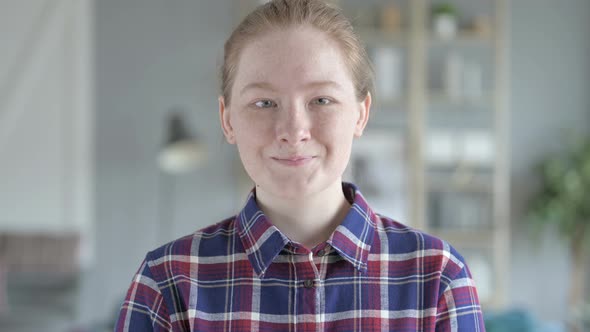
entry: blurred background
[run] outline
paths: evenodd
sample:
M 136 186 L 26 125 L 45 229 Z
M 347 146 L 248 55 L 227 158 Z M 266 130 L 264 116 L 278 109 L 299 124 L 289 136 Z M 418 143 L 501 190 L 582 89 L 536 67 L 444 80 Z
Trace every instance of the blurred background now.
M 132 277 L 148 250 L 237 213 L 251 185 L 241 166 L 234 147 L 225 143 L 218 124 L 218 74 L 225 39 L 243 16 L 260 2 L 255 0 L 123 0 L 0 0 L 0 159 L 0 331 L 110 331 Z M 588 229 L 590 222 L 590 2 L 586 0 L 401 0 L 359 1 L 335 1 L 351 19 L 366 45 L 376 70 L 375 102 L 368 130 L 355 146 L 346 178 L 357 183 L 376 210 L 447 240 L 464 254 L 477 283 L 489 331 L 590 331 Z

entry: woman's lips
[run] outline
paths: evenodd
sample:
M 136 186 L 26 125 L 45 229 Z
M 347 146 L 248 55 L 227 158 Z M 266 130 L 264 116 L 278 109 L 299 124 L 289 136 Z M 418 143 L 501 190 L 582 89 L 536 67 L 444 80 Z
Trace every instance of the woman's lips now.
M 294 156 L 290 157 L 273 157 L 272 159 L 283 165 L 290 166 L 301 166 L 305 165 L 310 162 L 316 157 L 313 156 Z

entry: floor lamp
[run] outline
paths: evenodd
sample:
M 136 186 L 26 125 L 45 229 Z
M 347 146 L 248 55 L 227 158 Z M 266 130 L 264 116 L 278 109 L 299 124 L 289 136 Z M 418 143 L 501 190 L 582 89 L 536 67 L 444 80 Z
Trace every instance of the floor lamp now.
M 206 160 L 206 149 L 204 143 L 195 136 L 190 133 L 184 120 L 182 110 L 178 109 L 172 109 L 168 114 L 166 122 L 166 139 L 164 144 L 158 155 L 158 163 L 159 167 L 158 178 L 158 194 L 159 226 L 157 239 L 160 243 L 172 240 L 172 227 L 175 215 L 174 213 L 175 181 L 177 176 L 189 173 L 193 171 L 203 164 Z

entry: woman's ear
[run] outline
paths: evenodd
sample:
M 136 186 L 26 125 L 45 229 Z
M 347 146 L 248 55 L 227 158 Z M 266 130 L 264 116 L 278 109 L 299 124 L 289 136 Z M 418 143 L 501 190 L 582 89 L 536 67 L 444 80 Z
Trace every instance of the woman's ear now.
M 219 111 L 220 121 L 224 136 L 225 136 L 226 140 L 229 144 L 235 144 L 235 137 L 233 129 L 231 125 L 230 118 L 230 114 L 229 109 L 226 108 L 225 102 L 223 96 L 218 97 L 219 105 Z
M 359 112 L 359 117 L 355 126 L 354 135 L 356 137 L 362 136 L 363 131 L 367 124 L 369 118 L 371 103 L 372 101 L 370 92 L 368 92 L 364 100 L 360 103 Z

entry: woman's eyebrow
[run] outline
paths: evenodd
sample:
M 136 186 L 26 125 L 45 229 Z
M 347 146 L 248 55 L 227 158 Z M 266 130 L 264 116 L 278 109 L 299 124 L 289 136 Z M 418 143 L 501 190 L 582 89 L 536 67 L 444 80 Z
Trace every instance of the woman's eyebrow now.
M 240 92 L 240 95 L 243 95 L 247 90 L 254 89 L 258 89 L 276 91 L 276 89 L 270 83 L 266 82 L 252 82 L 243 87 Z
M 247 90 L 254 89 L 258 89 L 276 91 L 272 84 L 267 82 L 253 82 L 244 86 L 241 90 L 240 95 L 244 94 Z M 305 84 L 305 88 L 315 88 L 328 86 L 329 87 L 333 87 L 339 89 L 343 87 L 340 84 L 334 81 L 330 80 L 323 80 L 321 81 L 315 81 Z
M 343 87 L 338 83 L 336 81 L 328 80 L 324 80 L 322 81 L 316 81 L 306 84 L 306 87 L 325 87 L 323 86 L 333 87 L 339 89 Z

